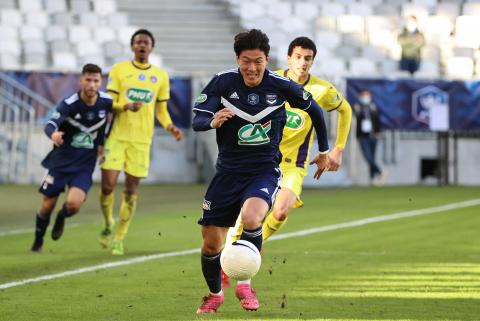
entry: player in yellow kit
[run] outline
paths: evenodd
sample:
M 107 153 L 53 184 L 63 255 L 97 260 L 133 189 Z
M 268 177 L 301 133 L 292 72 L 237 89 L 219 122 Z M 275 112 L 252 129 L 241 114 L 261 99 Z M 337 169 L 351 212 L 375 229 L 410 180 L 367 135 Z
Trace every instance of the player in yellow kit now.
M 312 122 L 307 113 L 301 110 L 293 108 L 287 104 L 286 108 L 287 118 L 280 147 L 282 158 L 280 165 L 282 176 L 281 189 L 277 195 L 272 211 L 266 218 L 262 227 L 263 240 L 267 239 L 284 225 L 291 209 L 301 207 L 303 203 L 300 198 L 303 181 L 307 173 L 309 153 L 313 140 Z M 314 42 L 306 37 L 298 37 L 291 42 L 288 49 L 288 61 L 289 69 L 276 71 L 281 75 L 289 78 L 304 86 L 322 108 L 328 112 L 334 111 L 338 112 L 337 138 L 334 148 L 328 153 L 329 159 L 329 171 L 337 171 L 342 162 L 342 157 L 348 136 L 352 114 L 351 106 L 332 84 L 309 73 L 313 63 L 317 50 Z M 242 230 L 241 222 L 237 220 L 236 227 L 230 228 L 227 238 L 227 244 L 239 238 Z M 315 179 L 322 174 L 316 173 Z
M 121 171 L 125 171 L 125 185 L 120 208 L 120 219 L 115 232 L 112 247 L 112 255 L 124 255 L 123 241 L 136 208 L 137 198 L 137 191 L 141 178 L 147 177 L 150 160 L 150 149 L 154 128 L 154 119 L 155 115 L 163 127 L 178 140 L 182 139 L 183 135 L 182 131 L 173 125 L 167 109 L 167 101 L 169 97 L 169 77 L 165 71 L 149 63 L 148 58 L 154 47 L 154 37 L 148 30 L 140 29 L 131 36 L 131 47 L 134 54 L 134 60 L 125 61 L 114 65 L 110 72 L 107 86 L 107 90 L 114 100 L 114 117 L 113 124 L 104 148 L 104 161 L 101 166 L 102 170 L 102 177 L 100 201 L 101 207 L 105 220 L 105 226 L 101 233 L 99 241 L 102 246 L 106 247 L 110 245 L 114 223 L 113 214 L 114 196 L 113 192 L 119 175 Z

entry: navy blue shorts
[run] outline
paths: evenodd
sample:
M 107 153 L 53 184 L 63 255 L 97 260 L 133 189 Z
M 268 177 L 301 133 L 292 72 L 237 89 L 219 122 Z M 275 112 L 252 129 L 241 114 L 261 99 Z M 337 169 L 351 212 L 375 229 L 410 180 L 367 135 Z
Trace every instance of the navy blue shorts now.
M 206 192 L 203 204 L 203 213 L 198 222 L 201 225 L 211 225 L 225 227 L 229 227 L 234 226 L 243 204 L 248 198 L 255 197 L 264 199 L 268 204 L 270 208 L 274 201 L 276 194 L 279 189 L 281 178 L 281 172 L 279 168 L 273 168 L 272 170 L 260 173 L 252 174 L 245 174 L 218 172 L 216 174 L 210 183 Z
M 43 179 L 40 185 L 39 192 L 48 197 L 57 197 L 61 193 L 65 191 L 65 186 L 72 187 L 76 187 L 81 189 L 87 194 L 93 182 L 92 179 L 92 171 L 86 170 L 81 171 L 73 173 L 64 173 L 49 169 L 47 173 Z

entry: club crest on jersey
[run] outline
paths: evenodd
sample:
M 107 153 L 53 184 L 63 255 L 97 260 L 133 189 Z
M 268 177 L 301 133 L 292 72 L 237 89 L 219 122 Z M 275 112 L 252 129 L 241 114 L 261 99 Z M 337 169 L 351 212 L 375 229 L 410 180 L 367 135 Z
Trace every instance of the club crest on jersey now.
M 152 83 L 156 83 L 157 81 L 157 77 L 156 76 L 152 76 L 151 75 L 150 80 Z
M 153 97 L 153 93 L 149 90 L 138 88 L 129 88 L 127 91 L 127 98 L 131 101 L 136 102 L 140 102 L 149 103 L 152 101 Z
M 308 100 L 309 99 L 311 95 L 308 91 L 304 90 L 303 91 L 303 98 L 304 100 Z
M 56 112 L 53 112 L 51 118 L 54 119 L 58 119 L 62 116 L 61 115 L 58 111 L 54 111 Z
M 202 206 L 203 209 L 206 210 L 211 210 L 211 202 L 207 200 L 204 200 Z
M 277 101 L 277 95 L 273 94 L 267 94 L 266 97 L 266 102 L 270 105 L 272 105 L 276 103 Z
M 106 115 L 106 111 L 104 110 L 100 110 L 98 114 L 99 119 L 100 118 L 104 118 Z
M 138 78 L 140 81 L 144 81 L 146 79 L 146 75 L 144 74 L 140 74 L 139 73 Z
M 300 114 L 296 112 L 291 110 L 287 110 L 286 113 L 287 116 L 287 120 L 285 126 L 286 127 L 290 129 L 297 130 L 303 128 L 305 122 L 305 118 Z
M 257 94 L 253 93 L 248 95 L 248 103 L 251 105 L 255 105 L 259 103 L 259 96 Z
M 245 125 L 239 129 L 238 134 L 239 139 L 238 144 L 241 145 L 261 145 L 270 142 L 270 138 L 267 133 L 271 130 L 271 123 L 270 119 L 267 123 L 263 124 L 255 123 L 257 124 L 249 124 Z

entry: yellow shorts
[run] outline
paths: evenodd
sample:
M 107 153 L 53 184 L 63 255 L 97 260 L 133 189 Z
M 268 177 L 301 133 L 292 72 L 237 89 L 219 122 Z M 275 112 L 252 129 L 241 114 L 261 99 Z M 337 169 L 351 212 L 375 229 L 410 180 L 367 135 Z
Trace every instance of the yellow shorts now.
M 142 178 L 148 175 L 150 160 L 150 144 L 122 141 L 109 137 L 106 141 L 104 148 L 104 154 L 105 160 L 101 165 L 101 169 L 122 171 L 123 170 L 130 175 Z
M 282 176 L 281 187 L 283 188 L 287 188 L 293 191 L 297 199 L 294 208 L 299 208 L 303 206 L 303 203 L 300 197 L 302 190 L 302 186 L 306 172 L 304 168 L 294 167 L 289 167 L 287 168 L 281 168 L 282 172 Z

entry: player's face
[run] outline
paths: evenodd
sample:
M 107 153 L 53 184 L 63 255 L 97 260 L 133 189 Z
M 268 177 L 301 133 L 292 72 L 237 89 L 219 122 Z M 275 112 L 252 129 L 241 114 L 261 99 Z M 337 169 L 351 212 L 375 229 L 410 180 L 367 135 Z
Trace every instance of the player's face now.
M 288 61 L 289 69 L 299 78 L 303 78 L 307 77 L 314 60 L 313 54 L 313 50 L 300 47 L 299 46 L 293 48 L 292 54 L 288 57 Z
M 149 56 L 153 49 L 153 45 L 152 40 L 148 35 L 140 34 L 139 34 L 134 37 L 133 41 L 132 50 L 133 51 L 135 56 L 135 60 L 141 62 L 147 62 Z
M 237 62 L 239 66 L 245 84 L 249 87 L 254 87 L 260 84 L 262 80 L 265 69 L 268 62 L 268 58 L 262 50 L 258 49 L 254 49 L 252 50 L 243 50 L 237 58 Z
M 84 97 L 88 98 L 92 98 L 96 96 L 99 89 L 101 85 L 102 81 L 101 75 L 98 73 L 86 73 L 81 76 L 80 81 L 81 90 Z

